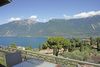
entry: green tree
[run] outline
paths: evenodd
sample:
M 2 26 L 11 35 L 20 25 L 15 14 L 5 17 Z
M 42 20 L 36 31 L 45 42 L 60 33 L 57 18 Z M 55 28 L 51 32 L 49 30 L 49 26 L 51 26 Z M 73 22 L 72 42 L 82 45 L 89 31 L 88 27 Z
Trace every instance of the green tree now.
M 25 47 L 25 50 L 32 50 L 32 46 L 27 46 L 29 47 Z
M 90 38 L 90 45 L 93 45 L 94 44 L 94 40 L 91 36 Z
M 47 49 L 49 46 L 50 45 L 46 42 L 42 45 L 42 49 Z
M 79 38 L 72 38 L 71 40 L 70 38 L 71 45 L 70 49 L 71 47 L 71 51 L 73 51 L 77 49 L 81 50 L 80 49 L 80 48 L 82 45 L 81 46 L 82 42 Z
M 63 37 L 49 37 L 47 41 L 48 44 L 47 44 L 49 48 L 52 48 L 53 50 L 53 54 L 57 56 L 58 56 L 59 50 L 60 49 L 62 48 L 62 43 Z
M 80 47 L 80 42 L 82 41 L 78 38 L 74 38 L 70 39 L 71 43 L 74 47 Z
M 16 43 L 13 43 L 9 46 L 12 48 L 17 48 L 17 47 Z
M 100 51 L 100 37 L 98 37 L 97 39 L 96 37 L 97 47 L 97 51 Z
M 52 49 L 53 49 L 53 54 L 57 56 L 58 56 L 59 52 L 60 49 L 63 48 L 64 48 L 65 51 L 68 47 L 69 47 L 70 43 L 71 42 L 63 37 L 49 37 L 47 41 L 43 44 L 43 48 L 47 48 L 48 47 Z
M 65 52 L 61 55 L 66 58 L 66 57 L 69 58 L 79 60 L 84 61 L 88 60 L 90 56 L 89 55 L 89 54 L 86 50 L 82 52 L 80 52 L 79 50 L 75 50 L 71 52 Z
M 72 45 L 69 39 L 63 39 L 63 40 L 62 46 L 64 50 L 65 52 L 68 48 L 68 50 L 73 49 L 71 46 Z

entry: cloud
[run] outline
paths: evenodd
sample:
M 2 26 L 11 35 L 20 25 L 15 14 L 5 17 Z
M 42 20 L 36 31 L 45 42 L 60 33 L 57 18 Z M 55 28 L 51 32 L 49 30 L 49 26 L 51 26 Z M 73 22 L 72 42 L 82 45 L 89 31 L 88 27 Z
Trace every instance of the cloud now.
M 8 20 L 9 22 L 19 20 L 21 20 L 21 18 L 16 17 L 18 18 L 12 17 L 9 19 Z
M 81 17 L 79 18 L 84 18 L 97 15 L 100 15 L 100 11 L 92 11 L 90 12 L 85 12 L 74 15 L 74 17 L 78 18 Z
M 65 19 L 71 19 L 73 17 L 69 16 L 68 16 L 64 14 L 65 15 L 63 15 Z
M 84 12 L 76 14 L 72 16 L 68 16 L 64 14 L 64 18 L 67 19 L 71 19 L 84 18 L 91 17 L 96 15 L 100 15 L 100 11 L 92 11 L 88 12 Z
M 33 19 L 37 19 L 37 16 L 31 16 L 28 18 Z
M 30 16 L 29 19 L 33 21 L 37 21 L 38 19 L 38 17 L 33 15 L 34 16 Z

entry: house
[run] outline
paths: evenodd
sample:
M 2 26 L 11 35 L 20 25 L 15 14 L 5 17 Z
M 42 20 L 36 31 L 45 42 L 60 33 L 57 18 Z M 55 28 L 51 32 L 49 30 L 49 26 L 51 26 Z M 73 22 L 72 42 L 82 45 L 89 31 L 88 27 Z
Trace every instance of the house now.
M 84 38 L 81 40 L 85 43 L 90 45 L 90 41 L 91 42 L 90 38 Z
M 19 46 L 17 46 L 17 49 L 21 50 L 25 50 L 25 47 Z

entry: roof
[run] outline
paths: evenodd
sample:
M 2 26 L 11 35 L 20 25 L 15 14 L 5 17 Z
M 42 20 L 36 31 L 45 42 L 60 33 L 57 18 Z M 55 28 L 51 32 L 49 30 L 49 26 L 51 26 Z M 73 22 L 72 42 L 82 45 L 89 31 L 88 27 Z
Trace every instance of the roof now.
M 5 5 L 11 2 L 11 0 L 0 0 L 0 7 Z

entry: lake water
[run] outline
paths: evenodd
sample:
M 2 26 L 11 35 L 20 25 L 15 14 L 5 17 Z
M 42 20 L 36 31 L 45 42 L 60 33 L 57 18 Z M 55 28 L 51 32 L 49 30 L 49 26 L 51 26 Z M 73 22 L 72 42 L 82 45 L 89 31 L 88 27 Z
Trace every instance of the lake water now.
M 0 37 L 0 45 L 7 46 L 8 46 L 13 43 L 16 43 L 17 46 L 24 46 L 24 47 L 28 46 L 32 46 L 33 48 L 37 48 L 43 44 L 47 39 L 48 38 L 37 37 L 39 38 L 29 37 Z

